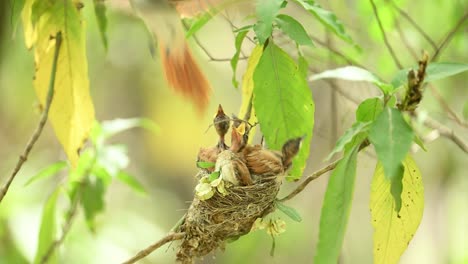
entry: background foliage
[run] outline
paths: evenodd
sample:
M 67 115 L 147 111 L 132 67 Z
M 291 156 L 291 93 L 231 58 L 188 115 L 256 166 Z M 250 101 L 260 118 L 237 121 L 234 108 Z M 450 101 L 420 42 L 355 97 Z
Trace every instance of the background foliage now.
M 107 41 L 102 42 L 101 19 L 96 20 L 92 1 L 84 1 L 84 25 L 71 25 L 76 32 L 74 43 L 87 51 L 89 83 L 98 121 L 143 116 L 155 121 L 159 129 L 142 120 L 94 125 L 92 147 L 77 163 L 81 171 L 94 170 L 95 174 L 111 171 L 119 181 L 102 181 L 106 176 L 95 177 L 81 191 L 94 202 L 83 204 L 79 211 L 86 217 L 77 217 L 66 241 L 62 256 L 63 263 L 113 263 L 125 259 L 166 233 L 183 213 L 192 197 L 196 169 L 194 160 L 199 147 L 214 144 L 216 136 L 212 129 L 204 133 L 212 117 L 209 113 L 201 119 L 194 113 L 192 107 L 165 87 L 158 58 L 152 58 L 147 43 L 146 31 L 140 22 L 120 13 L 109 11 L 107 19 Z M 377 156 L 381 155 L 377 148 L 377 154 L 370 150 L 359 154 L 357 175 L 346 175 L 347 168 L 338 167 L 331 177 L 335 180 L 355 178 L 355 185 L 353 206 L 330 211 L 333 217 L 338 213 L 350 214 L 346 232 L 320 217 L 323 200 L 332 199 L 325 193 L 328 177 L 324 176 L 310 185 L 304 192 L 288 203 L 300 212 L 303 222 L 297 223 L 284 216 L 288 231 L 277 238 L 275 257 L 269 257 L 270 237 L 263 232 L 255 232 L 229 245 L 226 252 L 218 254 L 216 260 L 207 262 L 237 263 L 241 261 L 249 263 L 308 263 L 313 257 L 322 258 L 315 251 L 320 227 L 325 226 L 344 238 L 343 246 L 326 256 L 339 256 L 343 263 L 370 263 L 372 259 L 372 228 L 369 223 L 388 219 L 368 209 L 380 200 L 370 194 L 371 190 L 381 188 L 382 171 L 388 169 L 379 166 L 372 181 Z M 298 0 L 308 12 L 291 4 L 286 7 L 285 13 L 301 22 L 307 32 L 312 35 L 312 42 L 300 31 L 292 31 L 291 19 L 285 15 L 277 17 L 279 30 L 273 29 L 275 43 L 296 58 L 295 47 L 299 45 L 308 65 L 308 75 L 352 63 L 368 69 L 379 76 L 364 77 L 382 88 L 381 79 L 396 86 L 402 81 L 392 79 L 398 71 L 385 47 L 369 1 L 322 1 L 323 9 Z M 422 222 L 402 259 L 401 263 L 466 263 L 468 259 L 468 231 L 465 221 L 468 216 L 466 165 L 467 156 L 449 141 L 441 139 L 426 145 L 427 153 L 419 150 L 414 156 L 424 178 L 425 207 Z M 66 216 L 69 205 L 66 199 L 56 199 L 59 191 L 67 192 L 73 202 L 74 186 L 54 192 L 55 186 L 64 181 L 67 172 L 58 160 L 67 159 L 50 126 L 47 127 L 0 208 L 0 263 L 27 263 L 33 261 L 37 250 L 44 250 L 36 243 L 47 226 L 40 226 L 41 217 L 50 217 L 49 211 Z M 40 115 L 34 105 L 36 98 L 33 87 L 34 53 L 26 50 L 22 27 L 9 12 L 16 1 L 1 1 L 0 96 L 0 147 L 0 175 L 8 175 Z M 413 52 L 419 57 L 420 50 L 434 51 L 432 46 L 393 5 L 405 10 L 438 44 L 468 9 L 466 1 L 375 1 L 384 27 L 398 57 L 405 68 L 416 65 Z M 310 151 L 304 176 L 315 171 L 332 150 L 337 140 L 355 121 L 354 113 L 361 100 L 379 95 L 378 90 L 369 83 L 331 80 L 312 75 L 317 81 L 309 82 L 315 103 L 315 126 Z M 220 102 L 228 112 L 237 112 L 241 103 L 241 91 L 231 87 L 232 73 L 229 61 L 217 61 L 217 57 L 230 59 L 241 46 L 235 44 L 230 24 L 221 16 L 217 16 L 195 33 L 212 58 L 203 52 L 192 38 L 191 43 L 214 88 L 214 97 L 209 108 L 214 110 Z M 434 90 L 460 115 L 467 104 L 466 73 L 434 82 Z M 452 121 L 432 90 L 428 88 L 421 107 L 431 116 L 454 128 L 459 134 L 466 135 L 466 129 Z M 468 42 L 466 29 L 461 29 L 455 36 L 438 61 L 467 63 L 466 47 Z M 386 142 L 373 136 L 380 134 L 364 123 L 376 119 L 378 114 L 369 115 L 361 103 L 356 118 L 358 122 L 349 140 L 365 130 L 369 130 L 371 142 Z M 237 81 L 246 71 L 253 79 L 273 77 L 262 73 L 276 70 L 267 68 L 271 63 L 261 64 L 276 57 L 259 56 L 259 69 L 249 73 L 244 59 L 237 62 Z M 253 29 L 266 42 L 271 23 L 276 18 L 263 15 L 265 19 Z M 46 167 L 59 175 L 23 186 L 26 181 Z M 275 107 L 275 103 L 264 97 L 255 97 L 272 104 L 256 110 L 260 122 L 273 122 L 267 108 Z M 171 262 L 174 256 L 161 250 L 142 262 Z M 242 14 L 229 14 L 231 22 L 240 28 L 249 23 Z M 270 14 L 280 7 L 281 1 L 272 1 L 257 10 Z M 356 166 L 356 148 L 344 151 L 348 166 Z M 254 45 L 244 38 L 241 56 L 250 54 Z M 305 123 L 303 127 L 294 126 L 298 137 L 312 129 Z M 118 134 L 123 128 L 150 127 L 156 134 L 140 129 Z M 400 156 L 404 166 L 412 168 L 413 160 Z M 271 45 L 263 52 L 282 54 L 275 46 Z M 284 97 L 293 103 L 309 96 L 306 92 L 301 98 Z M 294 185 L 286 182 L 282 191 L 285 195 Z M 105 189 L 104 200 L 92 199 Z M 304 63 L 297 71 L 299 76 L 306 73 Z M 86 42 L 80 34 L 81 27 L 86 27 Z M 330 26 L 325 27 L 310 14 L 317 16 Z M 339 190 L 347 197 L 354 194 L 348 189 Z M 124 186 L 122 181 L 134 187 L 141 195 Z M 404 173 L 403 180 L 417 176 Z M 293 65 L 282 64 L 288 73 Z M 291 117 L 285 116 L 282 123 L 291 121 Z M 98 155 L 103 164 L 93 162 Z M 72 67 L 84 65 L 77 60 Z M 365 104 L 378 103 L 369 98 Z M 47 237 L 41 237 L 41 241 L 53 241 Z M 407 49 L 405 42 L 409 44 L 415 50 Z M 281 144 L 282 139 L 268 144 Z M 250 85 L 244 78 L 242 85 Z M 416 131 L 425 135 L 429 131 Z M 322 10 L 332 10 L 336 15 Z M 391 203 L 393 197 L 385 197 Z

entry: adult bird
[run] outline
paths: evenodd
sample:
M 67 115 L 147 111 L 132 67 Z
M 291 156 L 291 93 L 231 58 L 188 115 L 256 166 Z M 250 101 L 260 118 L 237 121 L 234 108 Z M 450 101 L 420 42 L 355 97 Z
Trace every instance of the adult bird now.
M 110 5 L 127 13 L 134 13 L 142 19 L 151 33 L 153 34 L 158 46 L 165 77 L 169 85 L 178 93 L 185 97 L 192 102 L 200 113 L 203 113 L 208 105 L 211 93 L 211 88 L 207 79 L 194 58 L 185 38 L 185 33 L 181 21 L 181 17 L 194 17 L 206 11 L 211 7 L 219 4 L 220 0 L 111 0 L 107 1 Z

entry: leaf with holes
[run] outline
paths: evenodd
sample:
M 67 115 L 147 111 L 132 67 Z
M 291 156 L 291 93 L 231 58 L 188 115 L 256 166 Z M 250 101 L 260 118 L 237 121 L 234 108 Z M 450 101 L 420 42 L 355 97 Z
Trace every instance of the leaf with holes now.
M 411 146 L 413 140 L 414 134 L 412 130 L 402 116 L 401 112 L 394 108 L 385 108 L 381 114 L 377 117 L 369 131 L 369 140 L 374 145 L 379 161 L 382 162 L 387 178 L 390 179 L 396 177 L 401 166 L 401 162 L 406 156 Z
M 369 140 L 374 145 L 379 161 L 382 162 L 387 179 L 392 183 L 392 194 L 395 200 L 397 213 L 401 207 L 401 190 L 402 192 L 401 179 L 403 176 L 403 168 L 401 163 L 407 154 L 413 141 L 414 135 L 413 131 L 405 121 L 400 111 L 394 108 L 385 108 L 381 114 L 377 118 L 374 122 L 369 132 Z
M 314 124 L 314 105 L 311 92 L 306 80 L 301 72 L 300 68 L 289 55 L 271 41 L 265 49 L 261 58 L 255 70 L 253 78 L 254 82 L 254 105 L 260 125 L 262 131 L 265 137 L 266 142 L 269 148 L 279 150 L 287 140 L 297 137 L 304 136 L 302 147 L 297 155 L 294 159 L 289 179 L 300 179 L 309 154 L 309 146 L 312 136 L 312 132 Z
M 402 208 L 398 214 L 395 209 L 396 205 L 391 193 L 391 183 L 384 174 L 384 170 L 382 164 L 378 163 L 372 180 L 370 200 L 371 219 L 374 230 L 373 241 L 374 264 L 390 264 L 397 263 L 413 237 L 421 221 L 424 209 L 424 193 L 421 174 L 413 159 L 408 155 L 403 162 L 404 172 L 402 180 L 402 192 L 401 196 L 402 204 Z

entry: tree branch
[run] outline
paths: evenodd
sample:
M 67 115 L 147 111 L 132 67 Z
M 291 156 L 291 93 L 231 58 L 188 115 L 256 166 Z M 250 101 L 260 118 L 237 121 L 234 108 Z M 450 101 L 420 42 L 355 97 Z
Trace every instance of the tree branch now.
M 374 14 L 377 20 L 381 33 L 382 33 L 385 44 L 392 57 L 394 62 L 399 69 L 402 69 L 403 67 L 393 50 L 388 40 L 384 29 L 382 23 L 378 14 L 377 8 L 375 4 L 374 0 L 370 0 Z
M 409 15 L 409 14 L 400 8 L 398 6 L 394 1 L 389 1 L 394 8 L 419 32 L 430 44 L 433 48 L 435 50 L 437 50 L 437 46 L 435 42 Z
M 150 254 L 154 251 L 167 243 L 184 238 L 185 234 L 185 233 L 181 232 L 179 233 L 170 233 L 155 243 L 151 245 L 145 249 L 140 251 L 133 257 L 122 263 L 123 264 L 129 264 L 134 263 Z
M 437 90 L 434 86 L 433 84 L 429 84 L 429 87 L 433 95 L 438 102 L 442 107 L 448 114 L 448 116 L 451 116 L 455 122 L 461 126 L 468 128 L 468 123 L 464 122 L 450 107 L 449 105 Z
M 432 57 L 432 61 L 436 61 L 440 55 L 442 50 L 445 48 L 452 39 L 457 31 L 460 29 L 463 24 L 468 18 L 468 12 L 464 14 L 464 15 L 457 23 L 449 32 L 445 38 L 441 43 L 437 49 Z
M 28 142 L 23 152 L 20 156 L 18 161 L 13 171 L 5 184 L 0 191 L 0 204 L 8 191 L 11 184 L 24 163 L 27 159 L 30 152 L 41 134 L 44 127 L 48 118 L 48 115 L 53 98 L 54 94 L 55 77 L 56 75 L 58 56 L 59 58 L 59 52 L 62 42 L 62 33 L 58 32 L 55 37 L 55 49 L 51 72 L 51 75 L 44 109 L 41 115 L 39 123 L 34 132 L 32 136 Z
M 437 121 L 431 118 L 427 117 L 426 117 L 423 123 L 425 126 L 435 130 L 442 136 L 450 140 L 456 144 L 461 150 L 468 154 L 468 146 L 458 135 L 457 136 L 453 130 L 441 124 Z M 415 116 L 417 116 L 416 113 Z
M 339 161 L 338 159 L 337 161 L 333 162 L 313 173 L 305 178 L 305 179 L 301 184 L 297 186 L 295 190 L 293 190 L 290 194 L 283 198 L 278 200 L 281 202 L 289 200 L 293 198 L 298 194 L 303 191 L 308 184 L 312 181 L 318 178 L 322 175 L 329 171 L 334 170 L 337 165 Z
M 207 48 L 203 45 L 196 35 L 197 34 L 193 34 L 193 38 L 197 44 L 208 57 L 209 57 L 210 61 L 221 62 L 231 61 L 231 58 L 216 58 L 213 56 L 211 54 Z M 249 58 L 245 56 L 241 56 L 240 55 L 239 60 L 245 60 Z M 185 21 L 184 24 L 183 22 L 184 26 L 187 30 L 188 26 Z
M 39 263 L 43 264 L 47 263 L 50 258 L 53 254 L 56 249 L 63 243 L 70 230 L 77 211 L 79 202 L 81 199 L 82 193 L 81 189 L 80 189 L 72 201 L 72 203 L 69 209 L 66 214 L 66 218 L 65 221 L 60 238 L 56 239 L 49 247 L 44 255 Z M 83 188 L 83 183 L 81 183 L 79 188 Z
M 345 60 L 347 63 L 366 69 L 366 67 L 360 64 L 354 60 L 350 58 L 340 51 L 333 47 L 331 47 L 324 41 L 314 36 L 310 35 L 309 35 L 312 39 L 315 42 L 322 46 L 327 48 L 329 51 Z

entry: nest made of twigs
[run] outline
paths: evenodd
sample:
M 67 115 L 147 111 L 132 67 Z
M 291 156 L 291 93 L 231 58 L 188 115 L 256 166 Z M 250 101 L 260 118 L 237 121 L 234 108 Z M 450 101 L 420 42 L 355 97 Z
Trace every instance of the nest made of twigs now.
M 186 215 L 185 221 L 180 227 L 178 231 L 186 233 L 182 242 L 180 248 L 177 254 L 177 260 L 183 263 L 192 263 L 194 258 L 204 256 L 218 248 L 223 248 L 226 241 L 234 240 L 245 234 L 249 233 L 256 219 L 261 218 L 273 211 L 275 207 L 275 200 L 281 184 L 277 176 L 271 176 L 267 177 L 252 177 L 256 180 L 253 185 L 245 186 L 226 185 L 227 194 L 223 195 L 216 190 L 213 196 L 206 200 L 201 200 L 195 197 Z M 208 174 L 205 170 L 201 170 L 197 176 L 200 178 Z

